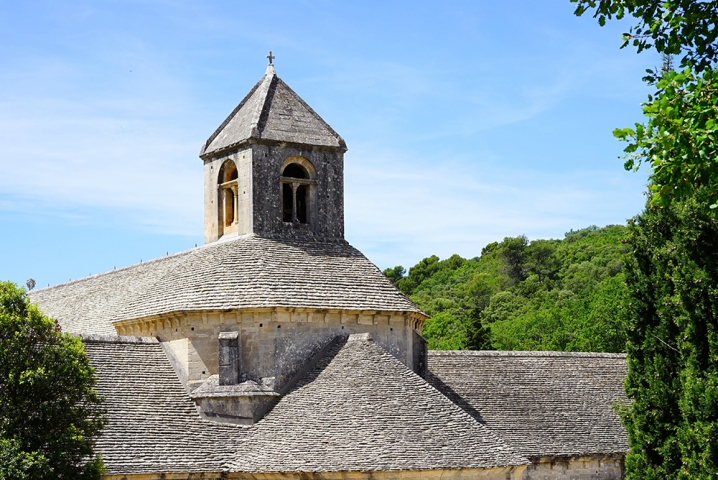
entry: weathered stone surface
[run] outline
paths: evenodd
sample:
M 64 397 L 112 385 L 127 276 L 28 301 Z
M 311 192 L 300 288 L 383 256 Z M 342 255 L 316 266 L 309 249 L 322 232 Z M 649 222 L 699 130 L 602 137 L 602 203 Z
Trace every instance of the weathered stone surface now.
M 176 376 L 160 345 L 156 343 L 98 336 L 85 342 L 85 347 L 98 376 L 98 391 L 107 398 L 109 423 L 96 444 L 112 479 L 119 476 L 168 474 L 165 478 L 191 478 L 171 476 L 183 472 L 196 472 L 196 478 L 217 478 L 211 472 L 218 472 L 225 478 L 262 478 L 274 472 L 294 479 L 293 473 L 305 473 L 302 478 L 312 478 L 312 472 L 318 472 L 316 478 L 340 478 L 324 475 L 331 473 L 355 472 L 349 478 L 368 478 L 358 472 L 371 472 L 384 479 L 381 472 L 393 472 L 396 478 L 442 478 L 518 478 L 529 461 L 459 408 L 364 334 L 339 343 L 299 380 L 264 419 L 249 428 L 203 420 Z
M 57 319 L 64 330 L 76 334 L 117 334 L 112 322 L 142 318 L 180 311 L 215 311 L 269 307 L 303 308 L 331 310 L 414 312 L 425 318 L 424 314 L 386 279 L 379 269 L 346 242 L 327 242 L 280 240 L 248 235 L 229 241 L 210 244 L 147 262 L 47 288 L 32 291 L 29 297 L 49 315 Z
M 545 457 L 533 459 L 531 464 L 523 473 L 522 480 L 621 480 L 624 476 L 624 455 L 603 455 L 579 457 Z
M 627 371 L 625 354 L 543 352 L 438 351 L 429 351 L 429 381 L 479 421 L 485 424 L 529 458 L 553 456 L 560 457 L 623 454 L 628 450 L 626 432 L 612 406 L 615 402 L 627 402 L 622 385 Z
M 110 474 L 181 472 L 217 472 L 225 470 L 223 465 L 236 449 L 236 444 L 247 434 L 241 427 L 219 424 L 201 419 L 194 403 L 183 388 L 162 349 L 155 339 L 139 340 L 126 337 L 96 337 L 84 337 L 83 343 L 91 362 L 97 373 L 99 394 L 105 396 L 109 422 L 96 443 L 96 448 L 101 454 Z
M 278 472 L 289 471 L 317 472 L 326 471 L 384 471 L 483 468 L 527 465 L 528 460 L 467 414 L 404 365 L 373 342 L 368 334 L 350 336 L 347 342 L 337 346 L 283 398 L 265 418 L 248 430 L 249 436 L 231 464 L 232 469 L 244 471 Z
M 273 66 L 269 64 L 264 76 L 252 89 L 229 116 L 204 144 L 199 155 L 204 158 L 238 147 L 250 140 L 284 142 L 346 151 L 346 145 L 343 139 L 323 120 L 285 83 L 277 76 Z
M 205 230 L 205 242 L 210 243 L 222 238 L 253 233 L 267 237 L 312 240 L 343 240 L 344 234 L 343 153 L 310 148 L 259 144 L 254 143 L 235 151 L 227 152 L 221 156 L 207 159 L 204 166 Z M 309 188 L 309 221 L 305 224 L 284 222 L 282 218 L 282 193 L 280 181 L 281 169 L 288 162 L 309 162 L 314 173 L 311 178 L 312 184 Z M 222 165 L 229 160 L 234 162 L 238 169 L 237 207 L 238 211 L 237 225 L 229 230 L 221 224 L 219 176 Z
M 240 371 L 239 360 L 240 355 L 239 350 L 239 332 L 233 331 L 218 333 L 218 368 L 219 366 L 218 381 L 219 385 L 226 386 L 235 385 L 239 383 L 239 375 Z

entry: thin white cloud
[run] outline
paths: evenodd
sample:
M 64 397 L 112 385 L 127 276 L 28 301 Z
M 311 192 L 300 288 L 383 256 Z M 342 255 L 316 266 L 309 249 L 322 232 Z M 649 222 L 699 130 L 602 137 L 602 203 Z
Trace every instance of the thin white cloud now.
M 443 258 L 455 253 L 468 257 L 478 255 L 484 245 L 504 237 L 525 234 L 532 238 L 555 238 L 572 228 L 579 228 L 594 224 L 624 223 L 625 219 L 639 211 L 644 199 L 640 192 L 640 178 L 630 174 L 611 171 L 573 172 L 554 174 L 507 168 L 496 169 L 490 162 L 450 159 L 432 163 L 415 158 L 410 162 L 398 162 L 390 151 L 385 157 L 374 148 L 371 155 L 362 154 L 347 169 L 346 206 L 347 236 L 374 261 L 383 267 L 399 264 L 409 267 L 425 256 L 436 254 Z

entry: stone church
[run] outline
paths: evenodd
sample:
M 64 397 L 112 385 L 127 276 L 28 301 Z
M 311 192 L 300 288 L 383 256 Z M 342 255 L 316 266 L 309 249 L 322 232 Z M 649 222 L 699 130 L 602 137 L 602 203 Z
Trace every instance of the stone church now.
M 343 139 L 275 73 L 271 60 L 265 74 L 200 149 L 204 167 L 204 209 L 205 245 L 169 256 L 31 292 L 31 298 L 66 331 L 81 336 L 98 378 L 98 389 L 107 399 L 109 423 L 96 444 L 108 470 L 106 479 L 400 479 L 419 478 L 534 479 L 621 479 L 627 437 L 611 404 L 625 400 L 622 387 L 627 365 L 623 355 L 597 353 L 428 351 L 420 331 L 428 316 L 397 290 L 371 262 L 344 239 L 343 154 L 348 150 Z

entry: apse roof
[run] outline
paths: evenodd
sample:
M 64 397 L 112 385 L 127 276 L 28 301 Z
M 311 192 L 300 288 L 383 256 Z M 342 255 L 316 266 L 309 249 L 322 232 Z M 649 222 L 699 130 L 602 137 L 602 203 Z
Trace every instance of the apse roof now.
M 233 149 L 251 140 L 259 141 L 279 142 L 336 149 L 346 151 L 346 145 L 343 139 L 305 102 L 282 80 L 277 76 L 273 65 L 269 65 L 265 74 L 214 133 L 206 141 L 199 154 L 202 158 Z
M 212 243 L 182 252 L 109 272 L 30 292 L 30 298 L 48 315 L 58 320 L 63 330 L 76 334 L 116 335 L 112 322 L 135 319 L 179 311 L 198 311 L 273 307 L 407 312 L 423 313 L 386 278 L 381 271 L 360 252 L 344 241 L 324 242 L 265 238 L 250 234 L 226 241 Z

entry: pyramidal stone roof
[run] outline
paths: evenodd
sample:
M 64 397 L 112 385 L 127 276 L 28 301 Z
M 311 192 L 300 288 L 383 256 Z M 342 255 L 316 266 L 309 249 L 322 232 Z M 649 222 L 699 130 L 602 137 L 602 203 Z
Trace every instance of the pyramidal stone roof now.
M 110 475 L 153 473 L 229 472 L 270 473 L 403 471 L 488 468 L 524 465 L 529 463 L 527 458 L 505 443 L 487 427 L 478 422 L 364 334 L 355 334 L 340 342 L 283 397 L 264 419 L 249 427 L 212 422 L 202 419 L 176 375 L 160 344 L 155 339 L 136 337 L 84 337 L 85 348 L 98 376 L 98 391 L 107 398 L 108 424 L 96 443 Z
M 106 398 L 107 417 L 108 423 L 96 441 L 96 451 L 100 452 L 109 475 L 182 472 L 193 473 L 221 471 L 247 432 L 241 427 L 229 424 L 219 424 L 201 418 L 158 341 L 150 337 L 84 336 L 83 341 L 85 350 L 96 372 L 98 392 Z
M 231 150 L 251 141 L 280 142 L 302 145 L 316 146 L 346 151 L 346 145 L 343 139 L 305 102 L 283 81 L 277 76 L 273 65 L 268 65 L 265 75 L 252 89 L 214 133 L 207 139 L 200 152 L 200 157 L 205 158 Z
M 179 311 L 197 311 L 271 307 L 408 312 L 423 313 L 392 284 L 372 262 L 345 241 L 328 242 L 270 239 L 250 234 L 227 241 L 216 242 L 133 266 L 30 292 L 30 298 L 49 316 L 57 319 L 64 331 L 75 334 L 116 335 L 112 321 L 135 319 Z
M 617 403 L 628 403 L 622 387 L 627 371 L 625 354 L 556 352 L 430 351 L 428 359 L 429 381 L 476 419 L 495 432 L 529 458 L 545 456 L 585 456 L 597 454 L 625 454 L 628 449 L 626 432 L 612 406 Z
M 492 468 L 527 464 L 528 460 L 489 429 L 475 420 L 372 340 L 369 334 L 353 334 L 332 349 L 274 408 L 265 418 L 253 426 L 231 465 L 231 470 L 253 472 L 383 471 Z

